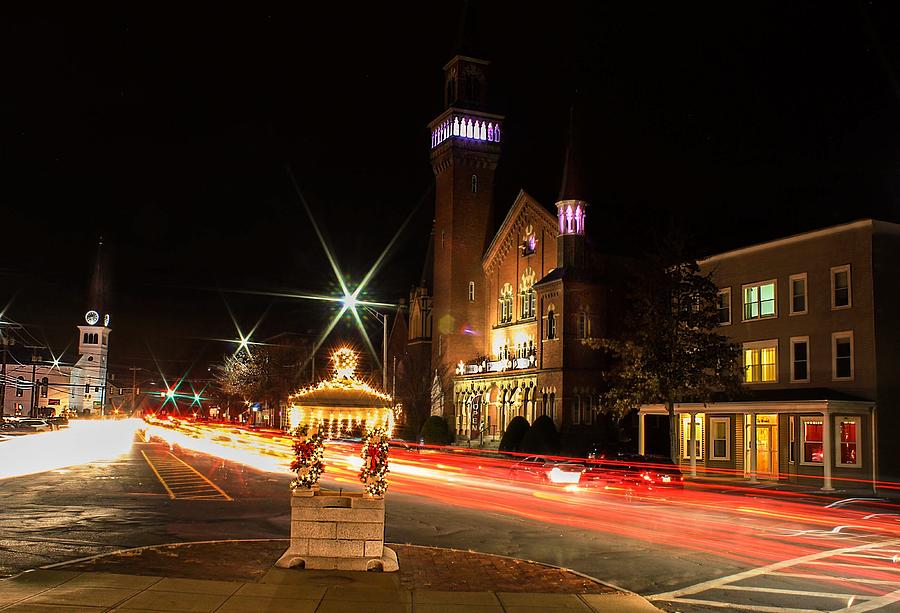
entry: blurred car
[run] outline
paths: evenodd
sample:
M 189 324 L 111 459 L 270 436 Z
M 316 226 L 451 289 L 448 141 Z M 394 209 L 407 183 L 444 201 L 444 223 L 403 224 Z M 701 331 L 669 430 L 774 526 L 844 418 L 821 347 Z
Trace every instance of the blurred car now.
M 53 425 L 42 419 L 25 418 L 27 419 L 19 419 L 16 425 L 19 430 L 31 431 L 38 432 L 51 431 L 55 429 Z
M 536 483 L 544 485 L 578 485 L 585 467 L 577 462 L 552 460 L 541 456 L 529 456 L 513 464 L 509 469 L 508 478 L 513 481 L 518 481 Z
M 603 457 L 585 463 L 585 471 L 582 476 L 581 485 L 587 487 L 622 487 L 630 489 L 641 488 L 682 488 L 685 480 L 680 469 L 670 458 L 662 456 L 651 456 L 636 454 L 619 453 L 608 457 Z

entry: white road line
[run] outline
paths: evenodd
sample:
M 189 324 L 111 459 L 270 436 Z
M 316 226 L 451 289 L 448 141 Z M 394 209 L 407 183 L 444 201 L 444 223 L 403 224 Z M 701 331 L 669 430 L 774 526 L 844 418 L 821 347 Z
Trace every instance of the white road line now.
M 878 609 L 900 601 L 900 590 L 895 591 L 861 604 L 850 607 L 843 610 L 844 613 L 861 613 Z
M 813 561 L 811 562 L 806 562 L 805 565 L 831 566 L 840 567 L 844 567 L 856 569 L 874 570 L 878 570 L 890 572 L 900 572 L 900 567 L 896 567 L 877 565 L 870 565 L 834 562 L 823 562 Z
M 691 598 L 680 598 L 673 602 L 681 604 L 692 604 L 732 610 L 740 610 L 751 611 L 761 613 L 823 613 L 819 609 L 805 609 L 781 607 L 757 605 L 744 605 Z M 649 599 L 654 600 L 654 598 Z
M 891 546 L 900 544 L 900 538 L 876 544 L 871 543 L 857 546 L 823 551 L 777 562 L 772 564 L 697 584 L 681 589 L 649 596 L 648 600 L 673 600 L 682 596 L 695 594 L 712 589 L 718 588 L 725 584 L 761 575 L 792 566 L 808 563 L 830 557 L 849 554 L 856 551 L 864 551 L 879 546 Z
M 849 504 L 856 502 L 863 502 L 868 501 L 883 502 L 885 499 L 875 498 L 850 498 L 846 499 L 840 500 L 824 506 L 824 508 L 837 508 Z
M 796 590 L 773 588 L 749 586 L 727 585 L 722 585 L 715 588 L 720 590 L 743 591 L 792 595 L 813 597 L 828 598 L 843 600 L 853 597 L 857 599 L 863 599 L 868 600 L 874 597 L 855 594 Z
M 843 577 L 820 575 L 801 573 L 794 573 L 775 571 L 770 575 L 775 576 L 814 580 L 822 582 L 841 582 L 880 585 L 900 585 L 900 581 L 896 581 Z

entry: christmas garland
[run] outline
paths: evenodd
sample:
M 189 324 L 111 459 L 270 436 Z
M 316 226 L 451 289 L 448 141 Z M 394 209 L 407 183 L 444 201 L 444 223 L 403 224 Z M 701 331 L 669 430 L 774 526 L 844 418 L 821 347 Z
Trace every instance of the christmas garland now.
M 304 488 L 310 489 L 317 484 L 324 469 L 323 459 L 325 436 L 315 427 L 311 428 L 307 425 L 302 425 L 293 431 L 295 438 L 293 449 L 295 457 L 290 466 L 291 470 L 295 472 L 296 478 L 291 481 L 291 489 Z
M 359 479 L 365 486 L 366 492 L 372 496 L 383 496 L 388 488 L 387 475 L 389 471 L 388 464 L 389 439 L 385 428 L 379 426 L 368 431 L 363 440 L 361 455 L 363 462 L 359 475 Z

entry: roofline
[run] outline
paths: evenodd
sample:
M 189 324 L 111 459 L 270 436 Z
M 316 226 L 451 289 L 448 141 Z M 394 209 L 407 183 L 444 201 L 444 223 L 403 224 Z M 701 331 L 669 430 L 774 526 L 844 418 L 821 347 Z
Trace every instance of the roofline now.
M 698 260 L 698 264 L 702 265 L 723 259 L 747 254 L 832 235 L 851 230 L 867 228 L 875 229 L 876 225 L 879 231 L 900 235 L 900 225 L 889 222 L 870 219 L 864 219 L 797 234 L 712 255 Z
M 491 257 L 491 255 L 497 246 L 501 235 L 507 224 L 511 219 L 514 211 L 516 211 L 518 202 L 524 197 L 536 204 L 540 212 L 546 215 L 546 221 L 555 226 L 558 220 L 542 205 L 534 198 L 523 189 L 520 189 L 512 205 L 494 235 L 491 242 L 485 251 L 482 258 L 482 268 L 485 268 Z
M 455 61 L 460 59 L 479 64 L 487 66 L 491 63 L 490 61 L 461 54 L 456 54 L 444 65 L 442 69 L 445 70 Z

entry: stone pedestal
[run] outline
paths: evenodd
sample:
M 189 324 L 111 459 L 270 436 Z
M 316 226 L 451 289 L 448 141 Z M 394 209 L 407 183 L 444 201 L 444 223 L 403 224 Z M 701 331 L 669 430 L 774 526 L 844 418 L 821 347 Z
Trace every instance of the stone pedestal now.
M 291 495 L 291 545 L 276 563 L 277 567 L 336 570 L 381 571 L 387 572 L 399 570 L 396 554 L 391 549 L 384 547 L 384 498 L 375 498 L 359 493 L 342 493 L 298 488 Z

